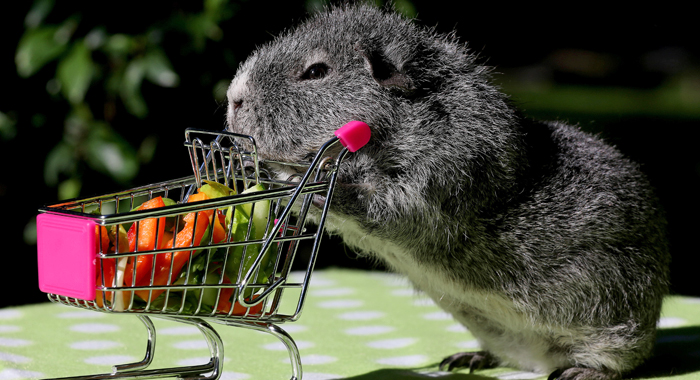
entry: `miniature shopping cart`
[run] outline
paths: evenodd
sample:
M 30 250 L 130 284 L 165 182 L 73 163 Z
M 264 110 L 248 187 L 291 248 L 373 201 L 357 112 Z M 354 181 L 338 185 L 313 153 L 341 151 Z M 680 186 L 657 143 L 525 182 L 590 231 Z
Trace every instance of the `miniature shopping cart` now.
M 177 377 L 185 379 L 219 379 L 223 366 L 223 342 L 209 322 L 267 332 L 282 340 L 291 358 L 293 380 L 302 378 L 300 357 L 295 342 L 278 324 L 297 320 L 300 316 L 314 265 L 339 166 L 348 152 L 357 150 L 369 140 L 369 128 L 363 122 L 351 122 L 336 131 L 336 136 L 322 146 L 309 164 L 277 163 L 259 160 L 253 137 L 231 133 L 188 129 L 184 134 L 194 173 L 188 177 L 104 195 L 59 203 L 41 208 L 37 220 L 39 285 L 52 302 L 95 311 L 136 314 L 147 328 L 149 336 L 144 360 L 138 362 L 113 366 L 112 373 L 79 377 L 92 379 Z M 156 331 L 150 317 L 157 317 L 194 325 L 204 334 L 212 358 L 206 365 L 148 370 L 154 356 Z M 274 165 L 292 167 L 294 174 L 282 180 L 270 175 L 265 168 Z M 326 197 L 322 207 L 311 204 L 315 197 Z M 297 255 L 299 246 L 304 244 L 311 253 Z M 330 149 L 340 141 L 345 149 Z M 330 151 L 341 151 L 334 157 L 328 155 Z

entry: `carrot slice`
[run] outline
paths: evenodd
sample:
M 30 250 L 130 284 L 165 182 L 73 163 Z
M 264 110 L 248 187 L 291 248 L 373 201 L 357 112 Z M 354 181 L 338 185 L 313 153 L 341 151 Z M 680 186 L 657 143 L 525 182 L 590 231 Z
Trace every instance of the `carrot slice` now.
M 159 240 L 159 249 L 164 245 L 164 237 L 166 218 L 151 218 L 138 222 L 138 251 L 146 251 L 155 249 L 156 240 Z M 125 284 L 130 287 L 133 282 L 136 286 L 143 286 L 148 284 L 153 265 L 153 255 L 141 255 L 136 258 L 136 280 L 134 281 L 133 262 L 127 269 L 125 276 Z M 144 210 L 157 208 L 166 206 L 162 197 L 156 197 L 140 205 L 136 210 Z M 136 224 L 133 224 L 127 233 L 129 244 L 130 252 L 136 251 Z
M 161 246 L 164 248 L 181 248 L 195 246 L 199 246 L 203 236 L 208 227 L 213 210 L 206 210 L 195 213 L 189 213 L 183 218 L 185 225 L 181 231 L 177 233 L 174 239 L 174 247 L 172 238 Z M 190 255 L 193 251 L 179 251 L 172 253 L 171 252 L 156 255 L 155 272 L 153 279 L 153 285 L 163 285 L 172 284 L 176 279 L 185 264 L 189 261 Z M 188 203 L 198 201 L 209 199 L 207 195 L 203 193 L 197 193 L 189 196 Z M 149 290 L 143 290 L 134 292 L 144 300 L 149 299 Z M 165 291 L 161 289 L 159 290 L 152 290 L 150 296 L 152 301 Z M 169 278 L 171 262 L 172 260 L 172 273 Z M 151 281 L 146 281 L 145 285 L 149 285 Z M 194 230 L 196 223 L 196 232 Z

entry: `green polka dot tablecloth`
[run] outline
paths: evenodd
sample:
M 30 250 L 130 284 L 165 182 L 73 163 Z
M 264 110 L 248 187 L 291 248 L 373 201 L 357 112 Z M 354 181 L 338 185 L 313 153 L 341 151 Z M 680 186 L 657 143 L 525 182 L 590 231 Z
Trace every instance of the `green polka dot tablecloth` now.
M 438 364 L 445 356 L 461 351 L 479 349 L 478 344 L 468 332 L 428 299 L 413 291 L 406 281 L 397 276 L 384 273 L 334 269 L 315 271 L 300 321 L 280 325 L 295 339 L 300 351 L 303 368 L 303 379 L 353 379 L 357 380 L 441 378 L 450 379 L 545 379 L 545 375 L 504 368 L 486 370 L 470 375 L 466 370 L 449 373 L 438 371 Z M 140 360 L 144 355 L 147 338 L 146 329 L 135 315 L 99 313 L 48 303 L 0 309 L 0 380 L 57 377 L 109 373 L 112 365 Z M 670 297 L 665 302 L 655 356 L 629 378 L 700 379 L 700 298 Z M 269 334 L 211 323 L 224 340 L 225 352 L 223 379 L 289 379 L 291 372 L 287 351 L 279 340 Z M 153 318 L 157 331 L 157 342 L 153 368 L 206 364 L 210 354 L 206 342 L 195 327 Z

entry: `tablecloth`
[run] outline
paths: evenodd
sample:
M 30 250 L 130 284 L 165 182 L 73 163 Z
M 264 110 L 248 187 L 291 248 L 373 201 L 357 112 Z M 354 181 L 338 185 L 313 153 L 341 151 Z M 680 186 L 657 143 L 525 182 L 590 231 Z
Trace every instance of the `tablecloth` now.
M 546 375 L 505 368 L 483 370 L 470 376 L 466 370 L 449 373 L 438 371 L 438 364 L 445 356 L 461 351 L 479 349 L 478 344 L 467 331 L 420 293 L 416 293 L 403 278 L 389 273 L 342 269 L 329 269 L 315 271 L 302 316 L 298 321 L 280 325 L 295 339 L 301 354 L 304 380 L 349 378 L 358 380 L 439 378 L 450 379 L 544 379 Z M 144 356 L 147 337 L 146 330 L 134 315 L 100 313 L 49 303 L 0 309 L 0 379 L 25 379 L 109 373 L 112 365 L 139 360 Z M 700 299 L 670 295 L 664 304 L 655 356 L 630 377 L 687 380 L 700 379 Z M 287 352 L 281 342 L 269 334 L 212 323 L 223 339 L 225 356 L 222 379 L 288 379 L 291 374 Z M 209 361 L 209 350 L 196 327 L 153 318 L 158 331 L 154 367 L 203 364 Z

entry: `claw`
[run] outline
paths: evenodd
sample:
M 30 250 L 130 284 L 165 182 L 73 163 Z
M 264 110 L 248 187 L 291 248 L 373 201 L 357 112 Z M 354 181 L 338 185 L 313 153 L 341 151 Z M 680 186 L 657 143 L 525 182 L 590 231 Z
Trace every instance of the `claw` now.
M 452 355 L 446 358 L 440 363 L 439 368 L 442 371 L 451 371 L 456 368 L 468 367 L 470 374 L 477 370 L 494 366 L 496 363 L 488 352 L 481 351 L 479 352 L 463 352 Z

